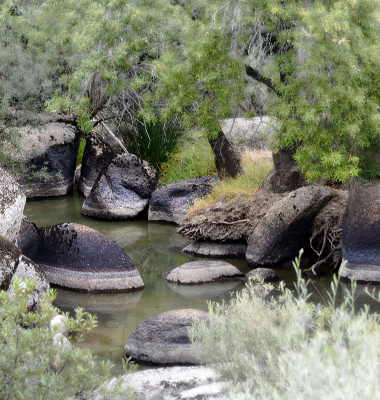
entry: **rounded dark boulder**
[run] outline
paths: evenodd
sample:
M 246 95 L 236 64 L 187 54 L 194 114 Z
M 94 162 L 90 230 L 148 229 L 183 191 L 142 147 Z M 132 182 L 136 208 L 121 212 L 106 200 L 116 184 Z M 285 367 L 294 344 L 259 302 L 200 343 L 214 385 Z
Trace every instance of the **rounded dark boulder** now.
M 214 186 L 220 179 L 216 176 L 207 176 L 203 177 L 177 181 L 169 184 L 160 186 L 153 192 L 149 206 L 148 220 L 153 221 L 166 221 L 180 224 L 191 206 L 193 205 L 195 200 L 206 196 L 212 192 Z
M 280 280 L 280 278 L 276 272 L 272 269 L 266 268 L 258 268 L 251 271 L 245 276 L 245 280 L 248 281 L 253 280 L 253 281 L 265 283 L 270 282 L 275 282 Z
M 229 240 L 221 243 L 219 242 L 207 240 L 198 240 L 185 247 L 182 251 L 184 253 L 200 256 L 214 258 L 226 257 L 237 258 L 245 258 L 247 247 L 247 242 L 242 240 L 235 240 L 237 241 Z
M 126 253 L 116 243 L 97 231 L 86 226 L 72 223 L 65 223 L 49 227 L 38 229 L 38 241 L 33 248 L 30 243 L 23 248 L 22 243 L 29 243 L 20 241 L 19 245 L 24 254 L 40 265 L 46 275 L 49 282 L 67 288 L 90 291 L 125 290 L 142 288 L 144 284 L 136 268 Z
M 193 309 L 180 309 L 166 312 L 159 314 L 148 319 L 139 324 L 131 333 L 124 348 L 125 357 L 131 357 L 138 362 L 162 365 L 193 365 L 200 364 L 200 360 L 196 356 L 187 330 L 197 321 L 209 322 L 209 313 Z
M 123 154 L 117 156 L 103 169 L 85 201 L 82 207 L 82 214 L 89 216 L 108 219 L 127 219 L 136 217 L 146 211 L 148 207 L 150 197 L 158 182 L 158 174 L 154 166 L 132 154 Z

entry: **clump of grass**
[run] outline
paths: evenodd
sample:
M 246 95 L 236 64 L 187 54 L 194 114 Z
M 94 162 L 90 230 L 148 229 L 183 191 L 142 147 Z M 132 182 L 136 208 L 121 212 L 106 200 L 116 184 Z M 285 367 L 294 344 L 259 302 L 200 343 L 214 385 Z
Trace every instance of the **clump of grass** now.
M 193 206 L 189 211 L 189 213 L 198 209 L 207 207 L 216 202 L 226 200 L 230 200 L 239 197 L 246 197 L 249 199 L 253 200 L 258 189 L 261 187 L 264 180 L 273 166 L 273 162 L 269 151 L 254 151 L 246 149 L 242 154 L 242 162 L 245 172 L 234 179 L 230 178 L 225 179 L 216 184 L 212 193 L 204 198 L 196 200 Z
M 80 142 L 80 144 L 77 157 L 77 165 L 81 165 L 82 163 L 83 156 L 86 143 L 86 139 L 85 137 L 81 137 Z
M 160 168 L 160 184 L 167 184 L 175 181 L 199 177 L 204 176 L 213 175 L 217 173 L 215 165 L 213 152 L 206 138 L 202 137 L 201 133 L 197 131 L 194 131 L 189 134 L 184 136 L 180 141 L 176 149 L 169 157 L 168 161 L 162 164 Z

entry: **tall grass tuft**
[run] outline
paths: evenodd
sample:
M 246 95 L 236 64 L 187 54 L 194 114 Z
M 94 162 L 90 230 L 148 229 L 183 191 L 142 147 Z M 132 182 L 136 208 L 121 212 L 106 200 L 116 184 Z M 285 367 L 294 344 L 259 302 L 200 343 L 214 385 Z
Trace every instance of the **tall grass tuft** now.
M 308 282 L 302 279 L 300 268 L 300 256 L 294 263 L 297 274 L 296 290 L 292 291 L 280 284 L 281 297 L 269 297 L 273 286 L 251 283 L 239 294 L 228 303 L 210 305 L 210 327 L 198 322 L 189 332 L 196 351 L 204 363 L 209 364 L 220 373 L 223 378 L 231 382 L 230 399 L 249 399 L 374 399 L 380 397 L 380 320 L 378 314 L 370 314 L 368 306 L 356 313 L 354 309 L 355 282 L 352 282 L 352 292 L 346 291 L 345 297 L 341 305 L 336 305 L 336 299 L 340 275 L 334 276 L 327 306 L 309 303 Z
M 127 127 L 123 125 L 120 128 L 120 133 L 124 140 L 128 151 L 149 162 L 159 170 L 161 169 L 161 165 L 167 162 L 171 154 L 174 150 L 181 135 L 181 126 L 175 121 L 163 122 L 159 120 L 157 122 L 148 123 L 144 121 L 137 121 L 137 124 L 133 127 Z
M 167 184 L 176 181 L 204 176 L 213 175 L 217 173 L 215 165 L 213 152 L 206 138 L 203 137 L 199 131 L 194 131 L 186 135 L 179 141 L 175 151 L 170 156 L 167 161 L 161 165 L 160 184 Z

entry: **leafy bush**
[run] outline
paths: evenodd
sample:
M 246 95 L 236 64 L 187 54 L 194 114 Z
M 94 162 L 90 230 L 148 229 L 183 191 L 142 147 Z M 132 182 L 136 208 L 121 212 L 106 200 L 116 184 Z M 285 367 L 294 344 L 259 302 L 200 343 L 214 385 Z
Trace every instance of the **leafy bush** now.
M 5 291 L 0 291 L 0 388 L 1 398 L 5 400 L 14 399 L 72 399 L 80 393 L 84 399 L 87 391 L 100 387 L 106 378 L 110 378 L 111 363 L 97 363 L 89 350 L 70 345 L 61 333 L 57 333 L 57 328 L 50 327 L 50 322 L 58 313 L 58 309 L 51 305 L 55 297 L 54 291 L 50 291 L 39 304 L 38 312 L 31 312 L 28 308 L 28 295 L 34 290 L 35 282 L 16 280 L 13 286 L 12 295 Z M 70 318 L 67 314 L 65 326 L 70 333 L 70 340 L 80 340 L 81 333 L 96 326 L 96 318 L 80 309 L 76 309 L 76 318 Z M 112 393 L 106 390 L 103 385 L 102 389 L 103 399 L 116 399 L 120 388 L 116 387 Z M 124 393 L 122 399 L 132 398 L 131 393 Z
M 175 181 L 216 174 L 217 172 L 215 165 L 213 152 L 207 140 L 198 131 L 194 131 L 183 137 L 178 144 L 176 149 L 169 157 L 167 162 L 161 165 L 160 183 L 167 184 Z
M 279 284 L 281 296 L 276 299 L 268 296 L 273 287 L 265 285 L 250 284 L 228 304 L 210 305 L 211 322 L 209 327 L 201 323 L 196 324 L 191 330 L 191 339 L 200 358 L 221 373 L 222 377 L 232 382 L 231 399 L 372 399 L 379 397 L 380 372 L 378 367 L 380 360 L 380 322 L 378 314 L 369 314 L 368 306 L 361 310 L 355 316 L 354 305 L 355 282 L 352 283 L 352 292 L 346 291 L 345 297 L 341 305 L 336 306 L 336 298 L 340 275 L 334 277 L 327 307 L 309 303 L 308 284 L 301 277 L 299 256 L 294 264 L 298 275 L 295 286 L 298 296 L 294 296 L 292 291 Z

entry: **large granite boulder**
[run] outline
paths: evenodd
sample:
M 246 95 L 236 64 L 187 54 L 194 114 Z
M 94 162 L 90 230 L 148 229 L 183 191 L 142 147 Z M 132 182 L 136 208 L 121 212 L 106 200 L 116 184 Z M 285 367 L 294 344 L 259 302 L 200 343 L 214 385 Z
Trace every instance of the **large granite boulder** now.
M 50 288 L 49 284 L 43 272 L 39 266 L 22 254 L 19 248 L 9 241 L 1 236 L 0 237 L 0 290 L 8 290 L 12 296 L 13 290 L 12 285 L 16 278 L 24 280 L 29 280 L 34 279 L 35 283 L 35 288 L 33 292 L 28 295 L 28 305 L 31 310 L 35 310 L 40 300 L 42 300 Z
M 60 123 L 49 123 L 41 127 L 32 127 L 22 128 L 21 153 L 15 157 L 16 159 L 23 162 L 30 169 L 30 173 L 27 173 L 17 176 L 17 179 L 28 198 L 65 195 L 73 187 L 76 163 L 80 140 L 80 131 L 72 125 Z
M 202 366 L 178 366 L 141 371 L 115 378 L 106 386 L 111 389 L 119 382 L 123 390 L 126 394 L 131 388 L 138 400 L 160 400 L 171 399 L 194 400 L 201 399 L 206 400 L 210 399 L 219 400 L 224 399 L 227 394 L 228 384 L 221 381 L 219 376 L 210 368 Z M 98 400 L 103 400 L 103 396 L 98 390 L 90 394 L 89 399 Z
M 46 275 L 49 282 L 67 288 L 90 291 L 105 291 L 137 289 L 144 287 L 143 282 L 136 268 L 126 253 L 114 242 L 97 231 L 86 226 L 72 223 L 65 223 L 49 227 L 37 229 L 37 237 L 33 228 L 26 232 L 29 238 L 23 238 L 21 232 L 18 239 L 18 243 L 24 254 L 40 265 Z M 33 238 L 37 238 L 37 242 L 32 246 Z
M 231 118 L 223 121 L 221 127 L 227 138 L 231 143 L 235 143 L 239 146 L 259 150 L 268 148 L 270 139 L 273 133 L 274 128 L 270 117 L 266 116 L 256 117 L 252 119 L 240 118 Z
M 7 172 L 0 168 L 0 235 L 6 239 L 14 243 L 16 239 L 17 233 L 20 227 L 26 200 L 25 194 L 24 194 L 16 180 Z
M 214 184 L 220 181 L 217 176 L 206 176 L 204 177 L 177 181 L 167 185 L 162 185 L 153 192 L 152 195 L 149 207 L 148 219 L 151 221 L 166 221 L 180 224 L 191 206 L 193 205 L 195 200 L 206 196 L 212 192 Z
M 159 314 L 148 319 L 139 324 L 131 333 L 124 348 L 125 357 L 131 357 L 138 362 L 162 365 L 184 365 L 199 364 L 200 360 L 196 356 L 187 330 L 197 321 L 209 322 L 209 316 L 207 312 L 191 309 L 181 309 L 166 312 Z
M 350 181 L 348 204 L 343 219 L 343 259 L 347 261 L 342 272 L 342 277 L 349 279 L 354 278 L 359 281 L 366 282 L 380 282 L 380 178 L 376 178 L 369 181 L 354 178 Z
M 184 253 L 193 255 L 214 258 L 228 257 L 235 258 L 245 258 L 247 247 L 247 242 L 243 240 L 235 240 L 237 241 L 228 240 L 222 243 L 208 240 L 198 240 L 185 247 L 182 251 Z
M 101 171 L 105 167 L 111 162 L 115 155 L 111 148 L 97 137 L 91 136 L 86 139 L 86 144 L 83 155 L 81 171 L 78 185 L 78 189 L 87 197 L 95 183 Z
M 219 280 L 226 280 L 245 276 L 235 267 L 227 262 L 219 261 L 208 261 L 202 260 L 200 261 L 195 261 L 186 263 L 176 268 L 170 272 L 166 278 L 168 282 L 184 284 L 194 284 L 212 282 Z
M 320 211 L 334 195 L 334 190 L 329 188 L 314 186 L 309 186 L 297 189 L 272 206 L 263 219 L 258 223 L 249 239 L 246 255 L 246 259 L 252 268 L 257 268 L 263 266 L 277 264 L 285 261 L 297 255 L 300 249 L 309 245 L 311 227 L 314 219 Z
M 136 217 L 144 212 L 148 209 L 149 201 L 151 195 L 157 184 L 158 178 L 158 174 L 155 168 L 150 164 L 134 155 L 125 153 L 117 156 L 102 171 L 82 207 L 82 213 L 85 215 L 99 218 L 112 219 L 127 219 Z

